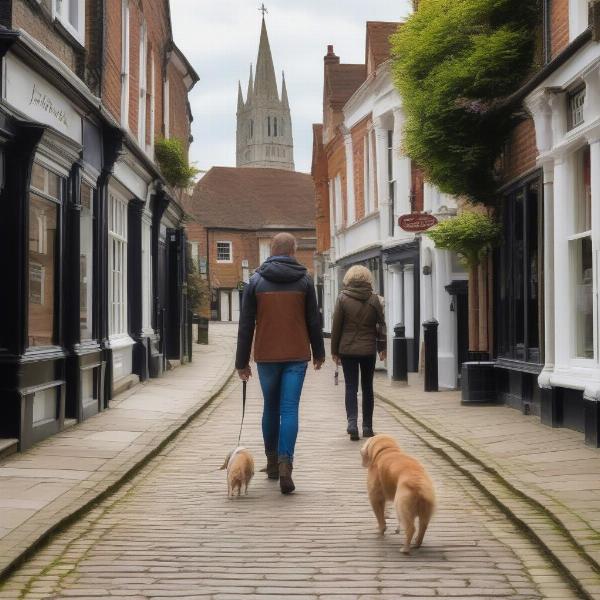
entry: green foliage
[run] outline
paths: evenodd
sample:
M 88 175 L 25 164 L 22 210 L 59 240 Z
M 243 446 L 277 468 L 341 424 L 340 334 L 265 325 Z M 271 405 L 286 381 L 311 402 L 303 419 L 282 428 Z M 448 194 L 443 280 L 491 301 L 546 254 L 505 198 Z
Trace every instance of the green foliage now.
M 449 250 L 457 253 L 468 267 L 472 267 L 478 264 L 491 248 L 499 242 L 501 233 L 501 226 L 488 215 L 475 212 L 464 212 L 458 216 L 441 222 L 426 233 L 434 242 L 438 248 Z
M 182 142 L 176 138 L 166 139 L 164 138 L 159 140 L 155 144 L 155 157 L 163 176 L 169 185 L 178 188 L 185 188 L 191 185 L 194 178 L 199 172 L 195 167 L 189 165 Z
M 189 308 L 196 314 L 202 315 L 206 310 L 210 302 L 210 287 L 207 279 L 202 277 L 192 259 L 188 259 L 187 272 L 187 295 Z
M 517 90 L 531 69 L 534 55 L 534 29 L 537 17 L 537 0 L 420 0 L 418 9 L 391 39 L 395 83 L 402 96 L 406 117 L 404 150 L 425 172 L 429 180 L 445 192 L 466 197 L 473 201 L 491 203 L 495 192 L 494 165 L 513 123 L 513 110 L 502 105 L 501 100 Z

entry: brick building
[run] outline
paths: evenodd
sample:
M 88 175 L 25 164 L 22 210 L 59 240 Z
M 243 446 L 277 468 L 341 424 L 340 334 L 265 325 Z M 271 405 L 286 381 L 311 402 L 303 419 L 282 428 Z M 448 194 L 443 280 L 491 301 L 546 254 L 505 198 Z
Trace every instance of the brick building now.
M 193 196 L 185 205 L 193 221 L 188 224 L 188 235 L 191 242 L 193 256 L 200 258 L 200 270 L 207 275 L 212 295 L 210 316 L 213 320 L 238 321 L 241 289 L 256 268 L 270 256 L 271 239 L 279 232 L 286 231 L 295 235 L 298 242 L 297 259 L 312 271 L 315 250 L 314 187 L 310 175 L 281 169 L 265 168 L 238 168 L 214 167 L 197 183 Z
M 142 379 L 162 374 L 168 360 L 183 361 L 185 246 L 182 208 L 163 179 L 153 157 L 156 138 L 178 136 L 188 148 L 191 116 L 187 96 L 198 77 L 173 42 L 168 1 L 134 0 L 12 0 L 0 4 L 0 52 L 4 75 L 0 106 L 0 238 L 4 255 L 15 257 L 4 269 L 5 291 L 0 300 L 4 320 L 0 326 L 0 435 L 2 448 L 24 448 L 76 421 L 107 408 L 113 395 Z
M 464 358 L 462 330 L 466 327 L 466 274 L 449 253 L 435 249 L 429 240 L 400 229 L 397 219 L 402 215 L 414 212 L 427 212 L 439 218 L 448 218 L 457 212 L 455 201 L 424 181 L 421 171 L 401 150 L 403 121 L 402 101 L 394 86 L 391 72 L 389 38 L 401 24 L 384 22 L 367 22 L 366 27 L 365 64 L 342 64 L 330 45 L 324 60 L 323 123 L 313 126 L 313 153 L 312 174 L 315 182 L 318 253 L 316 277 L 324 318 L 325 332 L 330 331 L 333 309 L 345 272 L 355 264 L 367 266 L 374 275 L 376 292 L 384 298 L 391 358 L 394 325 L 403 324 L 408 342 L 408 369 L 413 372 L 419 370 L 423 321 L 435 318 L 439 321 L 439 362 L 440 384 L 450 389 L 457 386 L 460 363 Z M 460 296 L 456 311 L 452 312 L 453 296 Z

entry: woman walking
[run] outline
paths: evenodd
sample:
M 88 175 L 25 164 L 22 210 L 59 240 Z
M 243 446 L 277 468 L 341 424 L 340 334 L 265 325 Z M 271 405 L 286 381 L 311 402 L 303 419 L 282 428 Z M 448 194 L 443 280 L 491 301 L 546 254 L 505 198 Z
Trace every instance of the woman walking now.
M 344 288 L 339 296 L 334 313 L 331 337 L 331 351 L 334 362 L 342 365 L 345 382 L 345 402 L 348 424 L 347 431 L 352 441 L 359 440 L 358 419 L 358 394 L 359 370 L 362 393 L 362 415 L 363 437 L 373 437 L 373 415 L 374 403 L 373 380 L 378 351 L 382 361 L 386 359 L 386 329 L 383 308 L 378 296 L 373 293 L 373 276 L 366 267 L 356 265 L 350 268 L 343 280 Z

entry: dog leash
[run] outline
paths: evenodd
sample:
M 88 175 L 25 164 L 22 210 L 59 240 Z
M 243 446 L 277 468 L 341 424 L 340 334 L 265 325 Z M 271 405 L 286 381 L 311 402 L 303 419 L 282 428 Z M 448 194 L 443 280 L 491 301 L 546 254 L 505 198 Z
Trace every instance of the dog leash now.
M 243 400 L 242 411 L 242 416 L 239 433 L 237 446 L 239 447 L 240 445 L 243 426 L 245 414 L 246 405 L 247 389 L 247 381 L 243 381 L 242 400 Z

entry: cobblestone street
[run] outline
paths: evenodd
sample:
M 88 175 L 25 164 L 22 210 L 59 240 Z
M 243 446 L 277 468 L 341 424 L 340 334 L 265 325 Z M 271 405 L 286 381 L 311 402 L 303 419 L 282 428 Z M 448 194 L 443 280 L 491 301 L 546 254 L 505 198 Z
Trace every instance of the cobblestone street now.
M 439 508 L 426 537 L 424 547 L 407 558 L 401 552 L 401 536 L 394 535 L 395 522 L 391 522 L 385 539 L 378 538 L 365 490 L 365 473 L 360 465 L 359 444 L 350 442 L 345 434 L 342 385 L 334 388 L 332 368 L 323 371 L 309 374 L 303 395 L 301 429 L 297 448 L 295 476 L 297 492 L 288 498 L 280 495 L 278 485 L 257 472 L 246 498 L 227 500 L 224 472 L 217 470 L 229 449 L 235 445 L 241 409 L 241 385 L 233 380 L 215 402 L 131 481 L 56 538 L 10 577 L 0 591 L 0 598 L 54 599 L 59 598 L 213 598 L 217 600 L 249 598 L 313 598 L 347 600 L 378 598 L 577 598 L 550 563 L 480 491 L 454 467 L 407 430 L 391 407 L 376 406 L 375 429 L 395 434 L 404 447 L 425 462 L 437 486 Z M 258 470 L 264 463 L 260 440 L 260 397 L 255 377 L 249 388 L 249 408 L 242 442 L 254 452 Z

